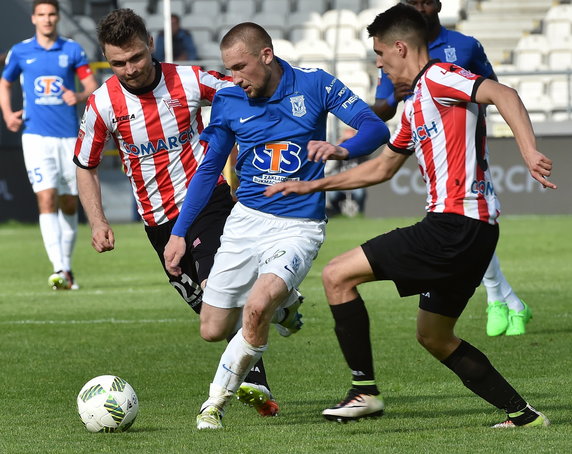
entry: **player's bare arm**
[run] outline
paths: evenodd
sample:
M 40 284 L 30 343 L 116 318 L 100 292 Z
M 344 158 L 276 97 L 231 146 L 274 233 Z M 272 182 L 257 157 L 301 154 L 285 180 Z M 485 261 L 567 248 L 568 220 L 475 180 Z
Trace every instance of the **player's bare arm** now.
M 408 155 L 397 153 L 386 147 L 378 157 L 367 161 L 353 168 L 343 172 L 320 179 L 311 181 L 288 181 L 269 186 L 265 191 L 265 196 L 271 196 L 278 193 L 285 195 L 292 194 L 307 194 L 313 192 L 332 190 L 347 190 L 374 185 L 391 179 L 403 164 L 408 157 Z
M 8 129 L 13 132 L 17 132 L 21 127 L 23 122 L 22 118 L 23 110 L 13 111 L 11 105 L 11 83 L 5 79 L 1 78 L 0 81 L 0 108 L 1 108 L 4 120 Z
M 90 225 L 92 233 L 92 246 L 98 252 L 106 252 L 114 249 L 114 234 L 104 213 L 101 196 L 101 190 L 98 176 L 97 169 L 84 169 L 78 167 L 76 171 L 79 196 Z
M 536 141 L 533 129 L 528 113 L 517 92 L 513 89 L 509 87 L 491 80 L 486 79 L 478 88 L 476 95 L 476 102 L 483 104 L 494 104 L 513 132 L 516 141 L 520 151 L 532 177 L 539 182 L 546 188 L 557 189 L 556 185 L 546 179 L 550 177 L 552 168 L 552 160 L 547 157 L 538 151 L 536 147 Z
M 171 235 L 169 240 L 164 250 L 165 267 L 170 274 L 177 276 L 181 275 L 181 269 L 179 265 L 181 259 L 184 255 L 186 250 L 186 243 L 185 238 L 175 235 Z

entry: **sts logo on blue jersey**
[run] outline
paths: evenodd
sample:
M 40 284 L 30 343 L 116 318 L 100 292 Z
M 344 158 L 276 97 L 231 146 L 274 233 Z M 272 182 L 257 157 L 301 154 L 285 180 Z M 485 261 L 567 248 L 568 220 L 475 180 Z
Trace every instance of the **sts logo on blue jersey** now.
M 301 165 L 301 160 L 299 156 L 301 149 L 298 145 L 288 141 L 282 141 L 278 142 L 271 142 L 258 146 L 254 148 L 254 154 L 253 165 L 259 170 L 273 174 L 284 172 L 289 173 L 293 173 L 300 169 Z
M 63 102 L 60 96 L 63 91 L 64 82 L 61 77 L 53 75 L 48 75 L 39 77 L 34 80 L 34 91 L 37 97 L 35 101 L 38 104 L 49 105 L 62 104 Z

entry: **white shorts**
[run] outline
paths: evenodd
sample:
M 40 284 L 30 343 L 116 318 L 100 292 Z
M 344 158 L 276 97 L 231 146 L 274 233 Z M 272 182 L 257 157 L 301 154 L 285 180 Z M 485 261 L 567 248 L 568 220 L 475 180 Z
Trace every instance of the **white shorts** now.
M 73 161 L 76 138 L 64 138 L 48 137 L 32 134 L 22 134 L 22 145 L 25 164 L 30 182 L 35 193 L 43 190 L 55 188 L 59 195 L 66 194 L 77 195 L 76 166 Z
M 237 203 L 227 219 L 221 239 L 221 244 L 216 254 L 213 267 L 208 277 L 203 299 L 209 305 L 222 308 L 240 308 L 245 305 L 251 288 L 259 275 L 271 273 L 276 275 L 284 281 L 291 292 L 292 298 L 297 298 L 293 289 L 299 286 L 307 274 L 325 238 L 325 221 L 318 221 L 302 218 L 287 218 L 260 212 Z M 287 307 L 291 302 L 289 297 L 282 305 Z

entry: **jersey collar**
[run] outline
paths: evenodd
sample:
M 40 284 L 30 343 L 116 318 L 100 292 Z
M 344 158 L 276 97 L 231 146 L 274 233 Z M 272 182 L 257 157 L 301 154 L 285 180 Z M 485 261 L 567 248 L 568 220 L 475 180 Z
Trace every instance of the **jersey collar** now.
M 424 73 L 433 65 L 437 63 L 441 63 L 439 59 L 432 59 L 427 62 L 427 63 L 422 69 L 419 73 L 414 80 L 412 84 L 412 89 L 415 89 L 415 87 L 417 83 Z
M 35 48 L 46 51 L 51 51 L 60 50 L 63 48 L 64 40 L 61 36 L 58 36 L 55 41 L 53 45 L 48 49 L 40 45 L 38 41 L 36 36 L 33 36 L 32 41 L 34 44 Z
M 148 86 L 137 89 L 133 89 L 127 86 L 120 82 L 123 88 L 132 94 L 137 96 L 142 95 L 146 93 L 152 92 L 159 84 L 161 80 L 162 76 L 162 68 L 161 63 L 157 60 L 153 58 L 153 62 L 155 69 L 155 77 L 152 83 Z

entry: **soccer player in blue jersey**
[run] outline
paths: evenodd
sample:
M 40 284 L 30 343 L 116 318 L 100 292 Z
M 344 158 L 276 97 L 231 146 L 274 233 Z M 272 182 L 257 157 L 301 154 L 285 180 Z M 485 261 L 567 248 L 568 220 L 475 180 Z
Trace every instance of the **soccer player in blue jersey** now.
M 13 46 L 8 55 L 0 83 L 0 106 L 9 131 L 18 132 L 23 125 L 22 145 L 27 172 L 38 202 L 40 228 L 46 250 L 54 271 L 49 278 L 49 285 L 55 289 L 78 289 L 71 268 L 71 258 L 76 238 L 78 197 L 73 160 L 75 142 L 79 125 L 75 104 L 85 101 L 98 85 L 89 67 L 85 53 L 78 43 L 58 35 L 59 5 L 58 0 L 34 0 L 31 19 L 36 29 L 35 36 Z M 24 95 L 24 105 L 22 110 L 13 111 L 11 103 L 11 86 L 20 76 Z M 76 74 L 83 85 L 83 92 L 74 92 Z
M 201 313 L 201 336 L 208 341 L 224 340 L 237 324 L 243 307 L 241 328 L 224 351 L 210 387 L 209 397 L 200 409 L 196 424 L 199 429 L 221 429 L 224 409 L 252 366 L 267 348 L 269 325 L 274 320 L 290 316 L 288 308 L 298 300 L 295 289 L 304 279 L 324 239 L 325 221 L 325 198 L 322 192 L 301 197 L 277 195 L 271 198 L 264 197 L 264 189 L 277 182 L 292 180 L 311 180 L 323 177 L 325 160 L 353 158 L 372 152 L 389 139 L 388 129 L 363 102 L 335 77 L 319 69 L 295 68 L 274 55 L 271 38 L 263 28 L 253 23 L 242 23 L 232 28 L 223 38 L 220 45 L 223 63 L 231 73 L 236 86 L 219 89 L 214 98 L 210 123 L 201 136 L 208 146 L 206 157 L 189 185 L 184 205 L 165 250 L 165 264 L 172 274 L 180 273 L 178 261 L 185 251 L 185 232 L 206 203 L 236 141 L 239 147 L 236 168 L 241 183 L 237 191 L 238 201 L 227 220 L 219 249 L 205 288 Z M 326 142 L 326 122 L 329 111 L 358 131 L 354 137 L 336 146 Z
M 428 26 L 429 54 L 430 58 L 436 58 L 443 62 L 453 63 L 483 77 L 497 81 L 497 77 L 488 59 L 480 42 L 475 38 L 456 31 L 448 30 L 440 24 L 439 15 L 441 8 L 441 0 L 404 0 L 404 3 L 417 9 L 422 15 Z M 499 260 L 495 252 L 483 278 L 483 283 L 487 292 L 487 318 L 486 333 L 490 336 L 525 334 L 527 324 L 532 317 L 532 311 L 514 292 L 501 270 Z M 411 85 L 397 79 L 394 84 L 380 68 L 380 77 L 376 93 L 376 99 L 372 108 L 380 118 L 386 121 L 390 119 L 395 115 L 398 103 L 411 94 Z

